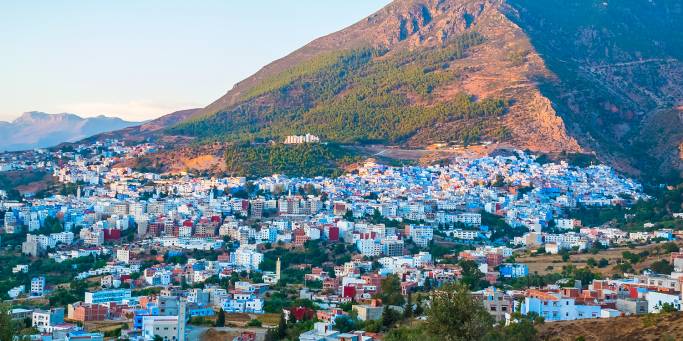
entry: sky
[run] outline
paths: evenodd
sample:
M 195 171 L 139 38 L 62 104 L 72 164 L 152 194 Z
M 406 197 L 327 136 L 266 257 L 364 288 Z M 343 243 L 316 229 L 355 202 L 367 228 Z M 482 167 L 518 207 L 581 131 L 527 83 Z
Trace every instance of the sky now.
M 115 116 L 134 121 L 148 120 L 176 110 L 206 106 L 232 88 L 233 84 L 249 76 L 268 63 L 287 54 L 318 37 L 336 31 L 354 23 L 388 4 L 389 0 L 213 0 L 190 1 L 156 0 L 78 1 L 74 0 L 56 1 L 50 0 L 22 1 L 0 0 L 0 121 L 9 121 L 28 111 L 42 111 L 50 113 L 71 112 L 85 117 L 101 115 Z

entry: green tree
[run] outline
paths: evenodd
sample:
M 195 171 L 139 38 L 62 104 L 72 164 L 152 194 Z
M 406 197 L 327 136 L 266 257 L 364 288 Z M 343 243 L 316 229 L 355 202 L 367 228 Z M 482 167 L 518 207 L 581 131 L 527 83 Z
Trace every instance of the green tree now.
M 519 313 L 513 313 L 513 318 L 516 322 L 505 325 L 499 325 L 483 339 L 487 341 L 533 341 L 538 339 L 536 326 L 543 323 L 543 319 L 536 314 L 522 315 Z
M 400 314 L 395 310 L 386 306 L 385 306 L 382 313 L 381 320 L 382 326 L 386 328 L 387 330 L 393 327 L 400 319 Z
M 664 260 L 660 260 L 651 264 L 650 269 L 656 273 L 661 274 L 671 274 L 671 273 L 674 269 L 673 267 L 668 261 Z
M 409 319 L 413 317 L 414 310 L 413 312 L 413 310 L 412 293 L 409 292 L 407 296 L 406 304 L 405 304 L 403 316 L 404 319 Z
M 4 303 L 0 303 L 0 341 L 13 341 L 14 336 L 16 336 L 16 329 L 14 328 L 10 313 L 10 306 Z
M 221 308 L 218 313 L 217 318 L 215 324 L 216 327 L 224 327 L 225 325 L 225 313 L 223 309 Z
M 284 313 L 281 313 L 280 318 L 277 329 L 276 335 L 276 339 L 280 340 L 285 338 L 287 334 L 287 322 L 285 319 Z
M 247 326 L 252 327 L 260 327 L 262 326 L 262 322 L 260 320 L 256 319 L 251 319 L 247 324 Z
M 444 340 L 451 341 L 470 341 L 481 340 L 491 329 L 494 321 L 481 302 L 471 296 L 469 289 L 465 283 L 450 283 L 445 285 L 441 288 L 433 292 L 432 304 L 429 310 L 426 325 L 427 330 L 431 335 L 440 337 Z
M 680 311 L 672 304 L 670 303 L 663 303 L 660 308 L 659 311 L 661 313 L 671 313 Z
M 415 327 L 402 326 L 400 327 L 391 329 L 385 336 L 384 341 L 439 341 L 444 339 L 437 336 L 433 336 L 428 334 L 427 333 L 422 325 Z
M 335 329 L 336 329 L 343 333 L 349 332 L 354 330 L 356 326 L 356 324 L 353 318 L 349 316 L 343 315 L 338 317 L 337 317 L 334 322 L 335 322 Z
M 465 284 L 472 290 L 479 290 L 489 285 L 489 283 L 483 280 L 484 274 L 480 271 L 477 263 L 473 261 L 469 260 L 462 260 L 458 263 L 462 269 L 462 276 L 461 281 Z
M 381 281 L 381 292 L 378 296 L 384 304 L 393 305 L 403 305 L 405 301 L 401 291 L 401 282 L 397 275 L 389 275 Z

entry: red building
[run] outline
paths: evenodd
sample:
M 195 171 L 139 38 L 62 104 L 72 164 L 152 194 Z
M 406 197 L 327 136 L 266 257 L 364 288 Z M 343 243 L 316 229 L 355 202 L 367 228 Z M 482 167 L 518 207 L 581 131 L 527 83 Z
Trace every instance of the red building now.
M 342 296 L 345 297 L 351 298 L 355 298 L 357 292 L 355 287 L 350 285 L 351 286 L 344 286 L 342 290 Z
M 299 306 L 300 307 L 294 307 L 287 309 L 286 309 L 289 313 L 288 319 L 289 318 L 294 318 L 295 321 L 301 321 L 308 320 L 312 319 L 315 314 L 315 312 L 313 309 Z
M 339 241 L 339 228 L 335 226 L 328 226 L 326 227 L 327 233 L 327 239 L 330 241 L 335 241 L 333 242 Z
M 104 234 L 104 240 L 107 241 L 113 241 L 120 240 L 121 236 L 121 230 L 115 229 L 105 229 L 103 230 Z

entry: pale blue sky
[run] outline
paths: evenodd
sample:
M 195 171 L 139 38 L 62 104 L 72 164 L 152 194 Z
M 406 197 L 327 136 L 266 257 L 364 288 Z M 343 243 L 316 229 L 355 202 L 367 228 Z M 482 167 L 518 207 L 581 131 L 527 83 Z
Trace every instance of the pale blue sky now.
M 85 116 L 114 115 L 131 120 L 144 120 L 183 108 L 205 106 L 222 95 L 237 82 L 253 73 L 267 63 L 288 53 L 319 36 L 336 31 L 361 19 L 386 5 L 390 0 L 285 0 L 237 1 L 223 0 L 180 1 L 158 0 L 139 1 L 127 0 L 105 1 L 20 1 L 0 0 L 0 120 L 12 120 L 25 111 L 70 112 Z

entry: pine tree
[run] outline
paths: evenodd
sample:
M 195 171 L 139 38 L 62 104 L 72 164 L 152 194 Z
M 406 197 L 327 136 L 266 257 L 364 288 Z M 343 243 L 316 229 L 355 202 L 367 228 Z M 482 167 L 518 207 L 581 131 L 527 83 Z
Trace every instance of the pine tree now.
M 284 313 L 281 313 L 279 322 L 276 335 L 278 340 L 284 339 L 286 336 L 287 327 L 287 323 L 285 319 Z
M 225 325 L 225 313 L 223 309 L 221 308 L 218 313 L 218 315 L 215 324 L 216 327 L 224 327 Z
M 0 304 L 0 341 L 12 341 L 14 337 L 16 332 L 9 312 L 10 308 L 8 304 Z
M 403 318 L 405 319 L 409 319 L 413 317 L 413 310 L 412 293 L 408 292 L 406 304 L 404 308 Z

